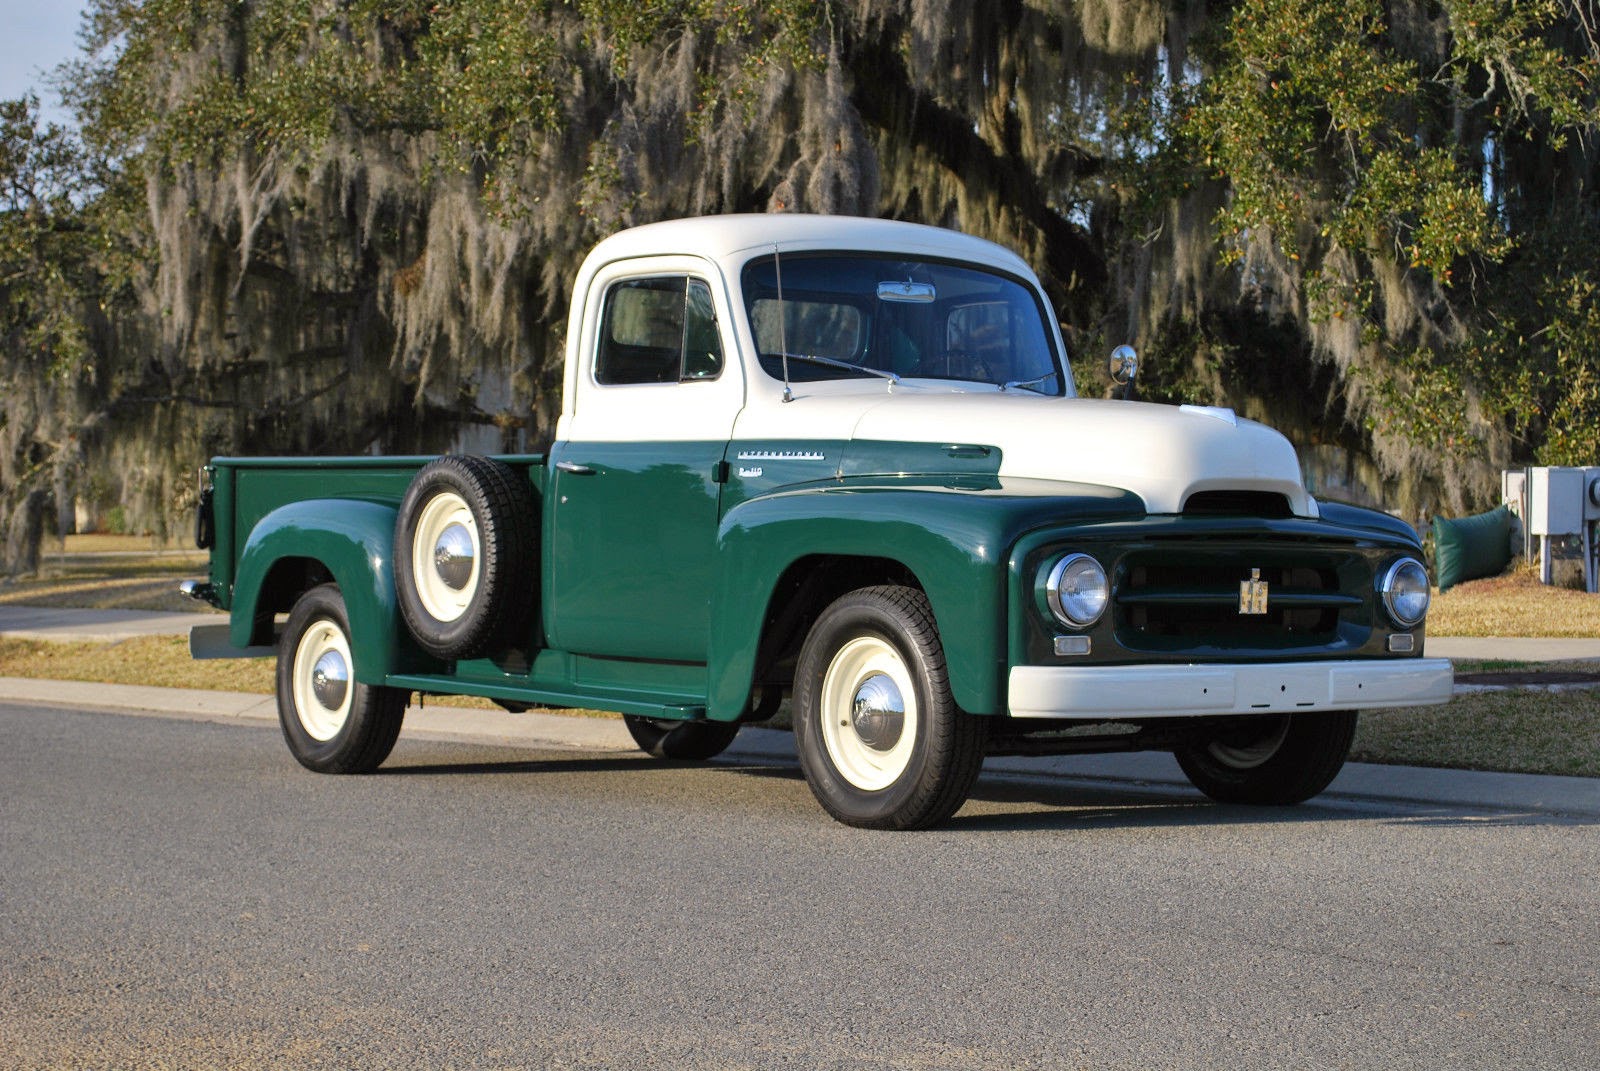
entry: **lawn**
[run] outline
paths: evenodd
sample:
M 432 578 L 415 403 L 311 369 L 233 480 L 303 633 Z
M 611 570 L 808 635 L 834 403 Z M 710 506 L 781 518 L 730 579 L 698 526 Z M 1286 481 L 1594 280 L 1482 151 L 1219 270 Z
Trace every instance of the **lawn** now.
M 1435 592 L 1427 620 L 1428 636 L 1499 636 L 1600 638 L 1600 595 L 1540 584 L 1534 568 L 1525 566 L 1498 577 L 1467 582 L 1443 593 Z

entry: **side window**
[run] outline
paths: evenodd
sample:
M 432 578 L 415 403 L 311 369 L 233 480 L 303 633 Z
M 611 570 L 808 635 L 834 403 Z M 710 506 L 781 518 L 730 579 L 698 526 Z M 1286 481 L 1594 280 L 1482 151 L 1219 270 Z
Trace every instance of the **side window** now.
M 629 280 L 614 284 L 607 292 L 595 366 L 595 380 L 604 385 L 663 383 L 715 378 L 721 373 L 723 358 L 709 286 L 703 281 L 680 275 Z
M 684 352 L 682 374 L 684 380 L 713 379 L 720 375 L 723 365 L 723 355 L 710 288 L 703 280 L 689 279 L 687 287 L 684 318 Z

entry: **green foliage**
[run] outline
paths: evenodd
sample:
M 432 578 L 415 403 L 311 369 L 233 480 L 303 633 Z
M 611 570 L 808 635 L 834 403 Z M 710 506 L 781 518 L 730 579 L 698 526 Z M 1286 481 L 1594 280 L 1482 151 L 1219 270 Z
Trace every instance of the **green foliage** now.
M 1229 243 L 1228 256 L 1241 255 L 1249 233 L 1265 229 L 1291 260 L 1300 260 L 1310 242 L 1381 257 L 1402 251 L 1408 264 L 1446 281 L 1459 258 L 1475 254 L 1495 259 L 1506 251 L 1481 192 L 1481 182 L 1466 161 L 1468 146 L 1428 147 L 1428 139 L 1418 137 L 1418 103 L 1427 96 L 1417 61 L 1396 55 L 1387 43 L 1379 0 L 1245 0 L 1230 19 L 1219 48 L 1220 68 L 1201 88 L 1199 103 L 1185 118 L 1183 133 L 1200 147 L 1215 175 L 1228 180 L 1233 197 L 1217 222 Z
M 1591 461 L 1600 435 L 1594 159 L 1600 62 L 1587 0 L 1084 0 L 1071 4 L 840 0 L 90 0 L 89 52 L 63 78 L 89 151 L 7 112 L 0 170 L 28 170 L 36 203 L 8 205 L 0 222 L 0 325 L 21 348 L 7 366 L 8 390 L 54 420 L 51 442 L 100 441 L 101 460 L 162 509 L 179 498 L 177 471 L 214 449 L 434 449 L 466 422 L 499 429 L 507 446 L 536 446 L 554 423 L 569 278 L 587 245 L 617 227 L 671 216 L 777 207 L 899 216 L 963 229 L 1011 245 L 1036 265 L 1069 324 L 1085 394 L 1110 390 L 1099 370 L 1108 342 L 1137 341 L 1147 358 L 1136 393 L 1151 399 L 1224 403 L 1287 425 L 1299 439 L 1374 456 L 1383 469 L 1462 502 L 1490 491 L 1494 466 L 1537 459 Z M 31 439 L 33 472 L 55 469 L 60 452 Z
M 520 211 L 519 171 L 551 150 L 554 136 L 584 122 L 596 107 L 597 76 L 604 60 L 576 45 L 598 47 L 624 91 L 638 51 L 702 42 L 697 113 L 689 122 L 700 134 L 728 106 L 747 120 L 766 72 L 774 67 L 815 68 L 823 61 L 816 45 L 827 6 L 799 0 L 762 4 L 717 0 L 579 0 L 574 4 L 517 0 L 260 0 L 246 5 L 233 0 L 93 0 L 97 39 L 124 41 L 108 69 L 86 79 L 75 97 L 92 117 L 89 133 L 110 150 L 150 150 L 166 167 L 217 166 L 239 156 L 278 154 L 307 163 L 338 138 L 388 132 L 411 138 L 430 134 L 428 172 L 480 175 L 488 198 L 505 211 Z

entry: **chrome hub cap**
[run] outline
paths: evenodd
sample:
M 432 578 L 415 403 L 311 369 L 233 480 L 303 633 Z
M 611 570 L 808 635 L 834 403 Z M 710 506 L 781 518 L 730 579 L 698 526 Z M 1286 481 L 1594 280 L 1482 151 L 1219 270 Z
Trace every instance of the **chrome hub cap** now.
M 897 782 L 909 767 L 918 736 L 920 715 L 910 671 L 895 646 L 881 637 L 867 634 L 845 642 L 835 653 L 825 674 L 819 696 L 818 729 L 832 765 L 846 782 L 860 791 L 884 791 Z
M 873 750 L 887 752 L 898 742 L 903 732 L 905 716 L 905 703 L 900 691 L 888 676 L 879 673 L 864 682 L 855 695 L 852 714 L 853 728 L 864 744 Z
M 439 577 L 449 588 L 459 591 L 467 586 L 471 578 L 476 556 L 471 534 L 461 523 L 451 523 L 440 534 L 435 544 L 433 557 L 435 569 Z
M 420 510 L 409 550 L 412 575 L 417 596 L 427 614 L 441 623 L 454 622 L 464 615 L 476 596 L 481 574 L 482 544 L 480 534 L 468 503 L 454 492 L 444 491 L 430 498 Z
M 348 687 L 348 667 L 341 653 L 336 650 L 327 650 L 317 661 L 312 671 L 312 689 L 316 699 L 323 707 L 331 711 L 336 711 L 342 706 Z
M 348 639 L 343 631 L 334 621 L 324 618 L 312 622 L 302 634 L 296 647 L 292 669 L 292 692 L 295 714 L 301 726 L 310 737 L 320 742 L 332 740 L 343 729 L 351 711 L 353 692 L 350 669 L 352 662 Z

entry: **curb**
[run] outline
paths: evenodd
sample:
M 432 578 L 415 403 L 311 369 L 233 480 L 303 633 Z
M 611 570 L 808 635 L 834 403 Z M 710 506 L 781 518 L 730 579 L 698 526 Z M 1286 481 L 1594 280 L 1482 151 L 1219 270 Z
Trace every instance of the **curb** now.
M 1600 819 L 1600 779 L 1348 763 L 1320 799 L 1372 804 L 1399 804 Z M 264 727 L 278 724 L 275 698 L 260 694 L 0 677 L 0 702 L 30 704 Z M 631 752 L 637 749 L 621 720 L 529 712 L 520 714 L 464 708 L 414 706 L 407 708 L 405 734 L 411 737 L 493 746 Z M 1188 782 L 1170 753 L 1143 752 L 1034 758 L 993 757 L 985 761 L 983 777 L 1054 786 L 1120 786 L 1204 799 Z M 791 733 L 753 726 L 742 730 L 722 760 L 797 765 Z

